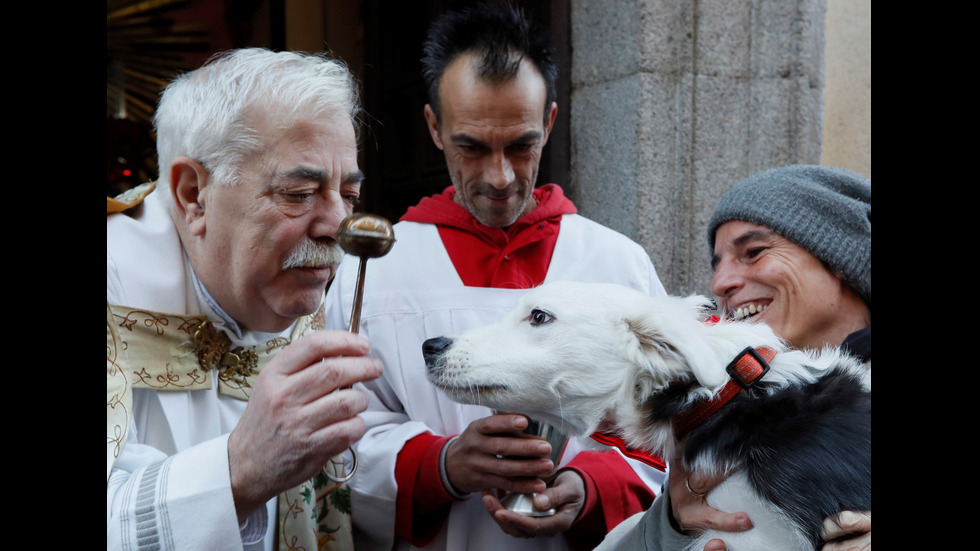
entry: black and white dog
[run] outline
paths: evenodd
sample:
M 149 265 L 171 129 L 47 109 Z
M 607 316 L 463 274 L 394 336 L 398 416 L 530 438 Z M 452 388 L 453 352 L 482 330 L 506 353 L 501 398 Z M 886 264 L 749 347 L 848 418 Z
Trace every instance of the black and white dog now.
M 706 322 L 704 313 L 711 303 L 703 297 L 650 297 L 620 286 L 563 282 L 547 284 L 529 292 L 507 318 L 489 326 L 424 342 L 423 350 L 430 380 L 455 400 L 528 415 L 550 423 L 569 434 L 587 437 L 610 426 L 632 448 L 648 450 L 668 459 L 680 450 L 686 469 L 729 474 L 707 497 L 708 503 L 724 512 L 747 511 L 755 527 L 744 533 L 706 533 L 690 547 L 700 550 L 708 539 L 722 537 L 731 549 L 817 549 L 824 519 L 845 510 L 871 511 L 871 415 L 870 368 L 833 349 L 812 354 L 790 349 L 764 324 L 747 322 Z

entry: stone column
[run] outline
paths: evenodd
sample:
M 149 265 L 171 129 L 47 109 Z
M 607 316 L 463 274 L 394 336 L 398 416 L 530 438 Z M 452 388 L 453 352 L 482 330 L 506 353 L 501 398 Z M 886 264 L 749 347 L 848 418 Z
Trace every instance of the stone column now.
M 740 179 L 758 171 L 787 164 L 820 162 L 821 146 L 825 0 L 572 0 L 572 57 L 571 158 L 574 195 L 582 214 L 638 240 L 652 257 L 667 291 L 673 294 L 709 293 L 711 273 L 704 228 L 719 197 Z

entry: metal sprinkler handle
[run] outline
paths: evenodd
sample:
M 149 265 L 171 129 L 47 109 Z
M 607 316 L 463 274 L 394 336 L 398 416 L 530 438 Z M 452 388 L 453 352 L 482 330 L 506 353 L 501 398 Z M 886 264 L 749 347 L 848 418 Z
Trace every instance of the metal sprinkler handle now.
M 343 220 L 338 230 L 338 242 L 345 252 L 360 258 L 354 298 L 349 326 L 349 333 L 358 334 L 367 260 L 383 256 L 389 252 L 395 241 L 391 223 L 383 217 L 365 213 L 354 213 Z M 324 467 L 323 474 L 332 481 L 340 483 L 350 480 L 356 472 L 358 463 L 356 451 L 349 447 L 353 462 L 350 471 L 345 475 L 338 477 Z

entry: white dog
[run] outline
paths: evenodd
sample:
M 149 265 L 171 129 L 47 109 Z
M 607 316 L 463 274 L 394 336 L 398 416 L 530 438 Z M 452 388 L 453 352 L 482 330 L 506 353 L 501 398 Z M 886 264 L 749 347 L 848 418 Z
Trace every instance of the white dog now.
M 706 533 L 690 547 L 698 550 L 713 537 L 725 539 L 729 549 L 812 549 L 818 546 L 822 520 L 842 510 L 871 510 L 871 455 L 870 370 L 833 349 L 814 355 L 788 349 L 765 324 L 745 322 L 705 323 L 705 313 L 711 302 L 702 297 L 650 297 L 616 285 L 562 282 L 547 284 L 529 292 L 509 316 L 497 323 L 449 337 L 426 340 L 423 349 L 431 381 L 455 400 L 507 411 L 518 411 L 560 427 L 566 433 L 585 437 L 612 426 L 630 447 L 648 450 L 667 458 L 682 450 L 686 469 L 731 474 L 707 498 L 710 505 L 725 511 L 747 511 L 754 528 L 744 533 Z M 738 376 L 751 380 L 764 369 L 764 375 L 742 387 L 725 369 L 739 356 Z M 732 396 L 728 402 L 715 408 L 719 396 Z

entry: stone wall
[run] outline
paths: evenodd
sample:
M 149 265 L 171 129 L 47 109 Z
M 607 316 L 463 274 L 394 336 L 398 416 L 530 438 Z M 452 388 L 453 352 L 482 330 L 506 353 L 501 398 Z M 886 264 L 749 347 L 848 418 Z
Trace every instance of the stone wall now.
M 651 256 L 670 294 L 709 293 L 711 273 L 704 230 L 717 199 L 740 179 L 767 168 L 796 163 L 820 164 L 823 120 L 825 0 L 572 0 L 572 65 L 571 160 L 575 199 L 583 214 L 628 235 L 643 245 Z

